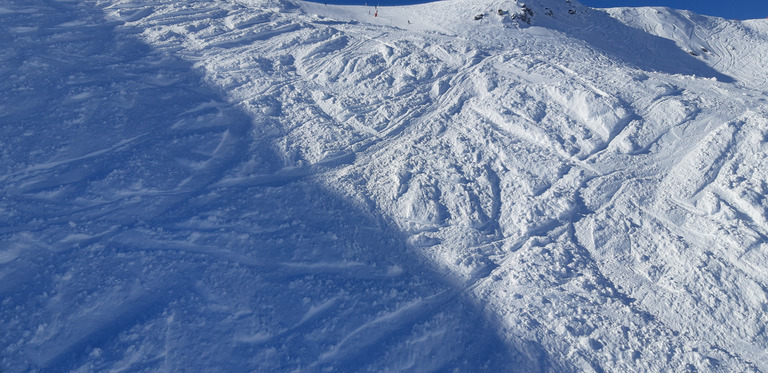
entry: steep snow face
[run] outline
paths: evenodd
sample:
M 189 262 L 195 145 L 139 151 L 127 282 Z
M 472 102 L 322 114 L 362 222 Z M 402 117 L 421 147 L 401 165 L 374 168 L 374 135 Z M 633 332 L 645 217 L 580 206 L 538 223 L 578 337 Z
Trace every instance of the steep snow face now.
M 0 216 L 1 361 L 8 370 L 206 370 L 569 371 L 768 370 L 768 199 L 768 112 L 763 52 L 768 44 L 765 21 L 736 22 L 665 9 L 593 10 L 573 1 L 481 2 L 460 0 L 402 7 L 360 7 L 274 1 L 160 1 L 102 0 L 81 3 L 40 1 L 3 4 L 0 13 L 10 43 L 0 46 L 3 137 Z
M 719 71 L 733 77 L 746 86 L 764 91 L 768 83 L 768 74 L 762 65 L 768 55 L 768 46 L 763 42 L 768 35 L 768 24 L 765 20 L 731 21 L 700 15 L 685 11 L 674 11 L 664 8 L 614 8 L 607 10 L 609 14 L 624 23 L 654 35 L 673 40 L 682 49 L 702 60 Z

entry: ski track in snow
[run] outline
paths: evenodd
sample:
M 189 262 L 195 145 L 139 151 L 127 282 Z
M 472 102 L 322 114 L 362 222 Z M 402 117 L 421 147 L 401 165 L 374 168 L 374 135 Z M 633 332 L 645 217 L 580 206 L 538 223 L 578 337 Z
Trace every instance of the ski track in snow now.
M 588 9 L 576 1 L 530 0 L 532 25 L 509 16 L 524 13 L 520 4 L 455 1 L 400 7 L 370 8 L 272 0 L 163 1 L 101 0 L 84 1 L 10 0 L 0 8 L 0 250 L 0 371 L 39 371 L 768 371 L 768 160 L 768 114 L 766 106 L 768 23 L 763 20 L 736 22 L 662 8 Z

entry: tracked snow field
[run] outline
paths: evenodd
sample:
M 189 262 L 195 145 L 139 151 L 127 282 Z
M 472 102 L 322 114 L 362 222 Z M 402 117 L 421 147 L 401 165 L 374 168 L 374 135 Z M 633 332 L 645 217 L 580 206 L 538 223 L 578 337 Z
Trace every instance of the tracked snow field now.
M 768 371 L 768 30 L 768 20 L 732 21 L 663 8 L 594 10 L 573 0 L 485 1 L 454 0 L 399 7 L 341 6 L 276 0 L 7 0 L 0 9 L 0 371 L 311 371 L 558 371 Z

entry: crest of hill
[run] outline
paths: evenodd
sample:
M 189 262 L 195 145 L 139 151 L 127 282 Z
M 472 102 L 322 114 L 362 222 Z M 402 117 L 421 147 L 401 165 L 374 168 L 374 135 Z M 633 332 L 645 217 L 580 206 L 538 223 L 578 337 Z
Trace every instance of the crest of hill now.
M 595 49 L 630 66 L 645 70 L 713 78 L 724 82 L 734 81 L 729 75 L 717 69 L 718 65 L 711 56 L 697 53 L 708 46 L 698 34 L 712 35 L 714 29 L 722 28 L 735 22 L 713 17 L 702 16 L 686 11 L 679 11 L 666 8 L 654 8 L 652 11 L 669 16 L 658 18 L 644 16 L 637 19 L 633 14 L 648 15 L 652 8 L 617 8 L 609 10 L 594 9 L 583 5 L 576 0 L 489 1 L 453 0 L 403 6 L 382 7 L 370 6 L 341 6 L 299 1 L 301 8 L 308 14 L 326 21 L 340 21 L 376 25 L 408 31 L 439 33 L 466 39 L 480 46 L 503 49 L 515 47 L 516 39 L 523 33 L 529 38 L 559 39 L 578 48 L 580 45 Z M 681 28 L 673 23 L 668 23 L 670 19 L 688 19 L 687 27 Z M 653 31 L 668 29 L 677 30 L 677 34 Z M 727 34 L 728 38 L 738 38 L 742 35 Z M 737 34 L 744 28 L 734 27 Z M 690 30 L 686 35 L 678 30 Z M 699 33 L 692 32 L 695 27 Z M 722 55 L 727 57 L 726 50 Z

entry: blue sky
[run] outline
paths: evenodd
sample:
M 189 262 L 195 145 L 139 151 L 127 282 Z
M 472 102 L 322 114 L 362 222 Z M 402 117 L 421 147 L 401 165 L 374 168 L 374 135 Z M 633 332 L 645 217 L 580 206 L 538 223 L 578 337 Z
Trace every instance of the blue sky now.
M 594 7 L 644 6 L 664 6 L 679 9 L 687 9 L 698 13 L 732 19 L 752 19 L 768 17 L 768 0 L 731 0 L 727 1 L 721 0 L 579 0 L 582 4 Z M 365 3 L 372 5 L 378 4 L 382 6 L 402 5 L 429 2 L 429 0 L 309 0 L 316 2 L 334 4 L 346 4 L 361 5 Z
M 764 18 L 768 17 L 768 0 L 732 0 L 728 1 L 718 0 L 579 0 L 582 4 L 594 7 L 640 6 L 662 6 L 679 9 L 687 9 L 702 14 L 711 15 L 731 19 L 749 19 Z

